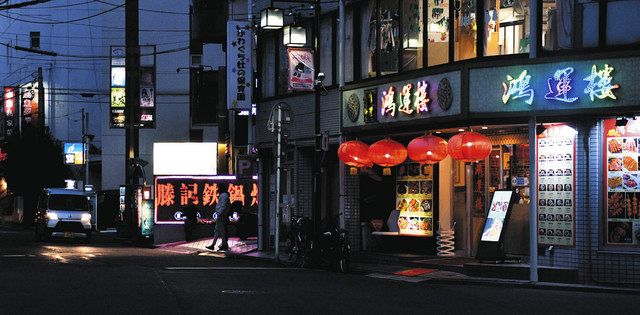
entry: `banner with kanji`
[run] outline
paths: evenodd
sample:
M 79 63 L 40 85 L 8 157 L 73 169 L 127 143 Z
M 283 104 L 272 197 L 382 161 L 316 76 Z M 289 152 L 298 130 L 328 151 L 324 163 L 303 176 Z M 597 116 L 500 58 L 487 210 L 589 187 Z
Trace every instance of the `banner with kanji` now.
M 227 24 L 227 84 L 227 109 L 232 110 L 251 110 L 252 106 L 253 75 L 252 62 L 252 44 L 253 38 L 252 23 L 244 21 L 228 21 Z
M 160 224 L 182 224 L 185 219 L 185 207 L 192 205 L 196 207 L 199 217 L 203 219 L 211 219 L 221 193 L 220 184 L 225 182 L 230 198 L 230 203 L 238 203 L 243 211 L 257 211 L 258 201 L 258 185 L 256 179 L 237 179 L 233 176 L 156 176 L 155 181 L 155 223 Z
M 315 75 L 313 51 L 307 48 L 287 48 L 288 55 L 289 69 L 289 90 L 296 91 L 314 91 Z

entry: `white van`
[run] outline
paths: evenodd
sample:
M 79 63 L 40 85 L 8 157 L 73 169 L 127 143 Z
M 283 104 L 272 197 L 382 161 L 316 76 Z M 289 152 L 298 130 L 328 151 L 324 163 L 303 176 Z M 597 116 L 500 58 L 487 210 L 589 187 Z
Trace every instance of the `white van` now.
M 62 236 L 68 238 L 72 238 L 78 236 L 78 234 L 85 236 L 87 243 L 91 241 L 92 232 L 91 227 L 91 215 L 88 200 L 84 192 L 80 190 L 56 188 L 45 188 L 41 194 L 38 203 L 38 207 L 35 218 L 35 233 L 36 239 L 41 240 L 48 239 L 53 236 Z

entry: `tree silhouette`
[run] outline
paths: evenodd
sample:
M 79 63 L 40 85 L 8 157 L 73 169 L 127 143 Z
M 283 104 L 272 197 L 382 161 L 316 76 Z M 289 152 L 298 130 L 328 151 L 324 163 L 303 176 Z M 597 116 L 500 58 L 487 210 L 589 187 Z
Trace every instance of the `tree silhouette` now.
M 64 187 L 64 180 L 71 175 L 70 169 L 64 163 L 63 149 L 61 143 L 52 136 L 48 130 L 40 131 L 26 126 L 21 133 L 16 134 L 7 138 L 3 148 L 7 155 L 6 159 L 0 166 L 5 176 L 9 188 L 15 195 L 24 196 L 24 224 L 29 225 L 33 224 L 35 211 L 38 197 L 44 187 Z

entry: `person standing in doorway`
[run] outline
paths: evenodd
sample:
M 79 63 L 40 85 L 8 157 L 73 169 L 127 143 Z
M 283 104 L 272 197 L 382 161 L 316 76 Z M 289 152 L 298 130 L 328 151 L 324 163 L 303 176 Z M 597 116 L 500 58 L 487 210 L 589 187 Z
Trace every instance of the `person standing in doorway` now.
M 206 247 L 211 250 L 215 250 L 215 246 L 219 237 L 222 239 L 221 245 L 218 249 L 222 251 L 228 250 L 228 243 L 227 226 L 229 218 L 230 206 L 230 197 L 226 183 L 219 183 L 218 188 L 221 192 L 219 196 L 215 211 L 217 217 L 214 229 L 214 235 L 213 239 L 212 244 Z

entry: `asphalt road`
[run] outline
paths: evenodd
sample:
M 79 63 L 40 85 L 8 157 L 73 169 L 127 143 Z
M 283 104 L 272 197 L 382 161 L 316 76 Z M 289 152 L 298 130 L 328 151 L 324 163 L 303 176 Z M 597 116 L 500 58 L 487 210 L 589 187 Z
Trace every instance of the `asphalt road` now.
M 211 255 L 186 254 L 168 249 L 139 248 L 120 244 L 108 235 L 95 235 L 93 244 L 85 244 L 77 240 L 59 240 L 43 243 L 33 241 L 32 231 L 0 228 L 0 314 L 110 313 L 115 314 L 290 314 L 324 314 L 328 313 L 349 314 L 564 314 L 638 314 L 640 307 L 640 296 L 624 294 L 613 294 L 460 284 L 446 285 L 427 282 L 413 283 L 373 278 L 356 274 L 341 274 L 327 271 L 286 268 L 267 263 L 235 258 L 222 258 Z

